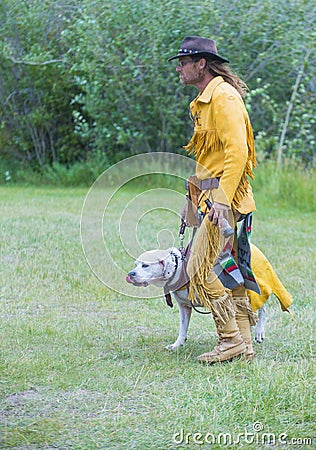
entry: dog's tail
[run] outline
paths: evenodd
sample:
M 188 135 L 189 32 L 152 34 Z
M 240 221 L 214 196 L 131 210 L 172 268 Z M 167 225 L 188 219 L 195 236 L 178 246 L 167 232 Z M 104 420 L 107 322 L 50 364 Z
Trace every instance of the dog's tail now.
M 255 311 L 261 307 L 267 300 L 272 293 L 278 298 L 282 310 L 290 313 L 293 318 L 294 318 L 293 314 L 288 309 L 293 301 L 291 294 L 289 293 L 281 282 L 274 270 L 271 264 L 262 252 L 253 244 L 251 244 L 251 258 L 252 268 L 257 282 L 260 288 L 261 293 L 260 295 L 252 291 L 248 291 L 252 307 Z

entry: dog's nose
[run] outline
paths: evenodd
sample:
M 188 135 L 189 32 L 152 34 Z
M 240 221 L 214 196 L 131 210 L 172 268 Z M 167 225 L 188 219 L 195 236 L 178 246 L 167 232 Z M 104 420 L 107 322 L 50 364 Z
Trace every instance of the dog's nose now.
M 130 271 L 128 274 L 128 276 L 133 277 L 135 277 L 136 273 L 135 271 Z

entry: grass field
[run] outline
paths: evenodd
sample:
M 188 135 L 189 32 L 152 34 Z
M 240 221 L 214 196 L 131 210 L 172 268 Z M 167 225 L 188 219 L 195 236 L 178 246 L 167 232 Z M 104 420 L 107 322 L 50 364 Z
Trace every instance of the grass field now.
M 296 317 L 296 324 L 287 313 L 282 312 L 276 299 L 272 297 L 268 303 L 266 339 L 263 345 L 255 344 L 257 356 L 250 365 L 238 360 L 221 365 L 203 366 L 196 361 L 196 356 L 211 349 L 216 341 L 215 328 L 210 317 L 193 314 L 188 343 L 174 354 L 163 349 L 176 338 L 178 323 L 178 310 L 166 307 L 163 297 L 144 300 L 109 289 L 95 277 L 85 259 L 80 240 L 80 216 L 87 189 L 77 189 L 1 187 L 0 191 L 1 205 L 1 258 L 0 449 L 129 449 L 150 450 L 211 448 L 288 449 L 316 449 L 315 424 L 315 361 L 314 356 L 315 318 L 315 214 L 263 203 L 264 195 L 259 196 L 252 240 L 265 252 L 294 299 L 292 310 Z M 148 245 L 159 229 L 170 227 L 177 235 L 178 219 L 172 214 L 168 223 L 161 217 L 142 225 L 147 239 L 142 245 Z M 127 269 L 132 262 L 116 244 L 117 224 L 115 217 L 108 224 L 106 235 L 121 265 Z M 132 198 L 133 193 L 125 191 L 115 203 L 119 210 Z M 123 278 L 119 282 L 123 290 L 125 282 Z

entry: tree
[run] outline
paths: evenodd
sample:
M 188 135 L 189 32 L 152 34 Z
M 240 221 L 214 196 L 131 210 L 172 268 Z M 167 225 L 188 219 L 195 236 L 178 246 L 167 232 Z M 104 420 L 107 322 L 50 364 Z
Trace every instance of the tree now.
M 228 57 L 232 67 L 249 85 L 250 91 L 246 100 L 255 132 L 258 152 L 262 158 L 276 158 L 279 145 L 285 158 L 295 158 L 309 165 L 313 164 L 316 102 L 315 57 L 315 22 L 316 10 L 312 0 L 274 1 L 228 1 L 202 0 L 198 2 L 180 0 L 111 0 L 82 0 L 78 2 L 74 0 L 29 0 L 12 2 L 2 1 L 0 13 L 1 40 L 0 45 L 0 106 L 1 110 L 0 151 L 7 158 L 16 158 L 40 166 L 56 161 L 71 164 L 76 161 L 97 158 L 111 164 L 129 155 L 144 152 L 164 151 L 181 152 L 192 132 L 188 104 L 196 94 L 195 89 L 181 87 L 173 63 L 167 63 L 168 56 L 176 53 L 184 36 L 197 34 L 215 38 L 220 53 Z M 299 70 L 307 53 L 303 72 Z M 297 95 L 291 99 L 294 87 Z M 291 104 L 291 114 L 286 116 Z

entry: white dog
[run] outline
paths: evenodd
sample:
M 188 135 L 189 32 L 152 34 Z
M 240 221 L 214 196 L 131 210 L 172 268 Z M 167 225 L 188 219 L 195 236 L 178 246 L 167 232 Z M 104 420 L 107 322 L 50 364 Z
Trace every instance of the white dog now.
M 177 248 L 173 247 L 167 250 L 154 250 L 143 253 L 136 261 L 136 267 L 127 274 L 126 281 L 136 286 L 141 286 L 145 287 L 151 284 L 163 288 L 167 292 L 171 292 L 177 302 L 179 308 L 180 318 L 179 335 L 174 343 L 165 348 L 169 350 L 175 350 L 185 344 L 192 310 L 192 304 L 188 299 L 188 289 L 183 276 L 183 261 L 181 252 Z M 266 258 L 258 248 L 251 244 L 252 252 L 254 257 L 252 260 L 252 268 L 258 284 L 260 288 L 261 294 L 255 294 L 256 298 L 256 304 L 260 306 L 258 310 L 258 321 L 255 330 L 255 338 L 256 342 L 261 343 L 265 336 L 265 302 L 273 292 L 280 301 L 283 310 L 287 310 L 287 308 L 292 301 L 291 297 L 282 284 L 275 273 L 271 265 Z M 248 295 L 252 296 L 251 291 L 247 291 Z

